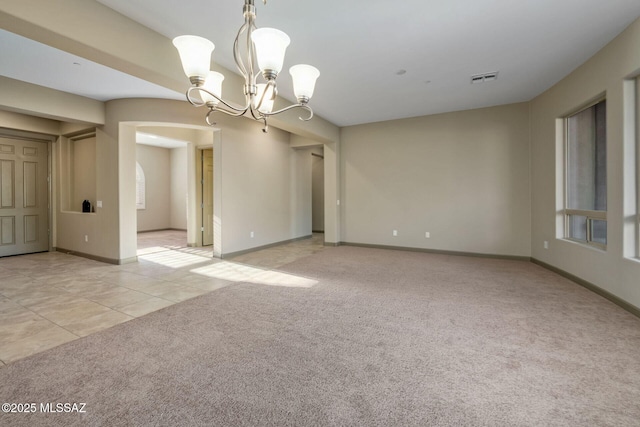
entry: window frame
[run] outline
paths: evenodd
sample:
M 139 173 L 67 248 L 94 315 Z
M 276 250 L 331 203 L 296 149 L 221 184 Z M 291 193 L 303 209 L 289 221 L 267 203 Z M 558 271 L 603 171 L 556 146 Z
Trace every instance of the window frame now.
M 636 259 L 640 259 L 640 76 L 636 76 L 635 81 L 635 97 L 634 101 L 635 137 L 635 170 L 636 184 L 635 188 L 636 202 L 635 243 L 636 255 L 635 253 Z
M 593 247 L 604 250 L 607 250 L 607 245 L 592 240 L 592 225 L 593 221 L 603 221 L 607 223 L 607 242 L 608 244 L 608 219 L 607 221 L 608 203 L 606 211 L 593 210 L 569 209 L 569 180 L 568 176 L 570 164 L 569 147 L 570 138 L 569 137 L 569 119 L 574 116 L 604 101 L 608 101 L 604 95 L 590 102 L 579 109 L 568 114 L 563 118 L 564 130 L 564 203 L 563 209 L 564 239 L 584 245 L 588 247 Z M 570 224 L 570 216 L 582 216 L 586 218 L 586 240 L 574 238 L 569 236 Z M 605 133 L 606 135 L 607 121 L 605 116 Z M 608 193 L 608 178 L 607 180 L 607 195 Z M 640 214 L 638 219 L 640 220 Z

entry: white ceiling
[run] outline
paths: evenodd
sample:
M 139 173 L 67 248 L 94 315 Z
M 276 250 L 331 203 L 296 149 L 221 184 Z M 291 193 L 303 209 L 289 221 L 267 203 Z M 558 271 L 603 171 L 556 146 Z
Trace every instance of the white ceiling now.
M 187 146 L 187 141 L 180 140 L 167 137 L 160 135 L 142 132 L 136 132 L 136 142 L 139 144 L 152 146 L 169 149 L 185 147 Z
M 2 60 L 0 60 L 0 75 L 14 79 L 79 95 L 102 101 L 123 98 L 140 97 L 178 99 L 184 99 L 184 95 L 80 57 L 9 32 L 4 30 L 0 29 L 0 49 Z
M 285 68 L 298 63 L 310 63 L 322 71 L 311 104 L 317 114 L 340 126 L 475 108 L 530 100 L 553 85 L 589 58 L 640 16 L 640 0 L 406 0 L 402 1 L 376 0 L 269 0 L 266 5 L 256 0 L 258 27 L 275 27 L 287 33 L 292 39 L 285 61 Z M 102 3 L 170 38 L 183 34 L 194 34 L 209 38 L 215 43 L 214 61 L 235 71 L 231 50 L 236 31 L 242 23 L 242 0 L 97 0 Z M 46 76 L 34 77 L 32 82 L 99 99 L 112 99 L 128 96 L 121 93 L 144 87 L 143 82 L 107 69 L 97 85 L 93 79 L 87 87 L 76 89 L 77 81 L 68 79 L 70 69 L 62 66 L 47 69 Z M 20 62 L 25 60 L 21 41 L 0 32 L 3 59 L 0 63 L 0 74 L 6 75 L 6 64 L 14 62 L 9 55 L 17 55 Z M 293 99 L 289 74 L 284 72 L 278 77 L 280 94 L 289 99 Z M 470 85 L 470 75 L 498 71 L 497 81 Z M 148 89 L 160 97 L 176 98 L 176 94 L 152 85 Z M 52 61 L 64 52 L 52 50 Z M 58 88 L 60 80 L 72 87 Z M 124 90 L 125 80 L 133 86 Z M 7 43 L 16 48 L 7 50 Z

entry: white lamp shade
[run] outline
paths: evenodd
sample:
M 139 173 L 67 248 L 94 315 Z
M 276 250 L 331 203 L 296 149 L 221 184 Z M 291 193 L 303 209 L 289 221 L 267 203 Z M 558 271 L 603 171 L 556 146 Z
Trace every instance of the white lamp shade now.
M 272 87 L 264 97 L 262 104 L 258 110 L 263 113 L 270 113 L 273 109 L 274 102 L 273 95 L 273 90 Z M 257 108 L 260 101 L 267 86 L 266 84 L 257 84 L 257 93 L 254 99 L 254 107 Z
M 261 71 L 268 70 L 272 70 L 279 74 L 282 68 L 286 49 L 290 43 L 290 38 L 283 32 L 279 30 L 271 28 L 261 28 L 252 32 L 251 37 L 255 47 L 258 66 Z
M 292 67 L 289 70 L 293 80 L 294 95 L 298 98 L 304 97 L 311 98 L 314 91 L 316 81 L 320 74 L 319 70 L 311 65 L 300 64 Z
M 224 75 L 220 73 L 213 71 L 209 71 L 205 80 L 203 87 L 206 90 L 218 96 L 218 97 L 222 97 L 222 83 L 224 79 Z M 200 92 L 202 99 L 205 103 L 211 102 L 216 106 L 219 102 L 216 98 L 204 92 Z
M 173 38 L 173 43 L 179 52 L 184 71 L 187 77 L 197 76 L 205 79 L 210 69 L 211 55 L 215 47 L 212 42 L 204 38 L 197 36 L 186 35 Z

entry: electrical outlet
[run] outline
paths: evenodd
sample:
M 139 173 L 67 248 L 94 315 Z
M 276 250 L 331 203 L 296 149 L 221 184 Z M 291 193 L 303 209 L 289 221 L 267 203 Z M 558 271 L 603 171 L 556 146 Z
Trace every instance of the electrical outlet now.
M 103 207 L 102 205 L 102 201 L 98 200 L 96 203 L 97 208 L 101 208 Z
M 430 232 L 425 232 L 425 238 L 430 238 Z
M 84 238 L 85 242 L 88 242 L 89 241 L 88 236 L 89 235 L 85 235 Z
M 252 230 L 250 233 L 250 238 L 254 238 L 254 233 Z
M 398 232 L 397 230 L 393 230 L 392 233 L 393 236 L 398 236 Z
M 543 245 L 544 249 L 548 249 L 549 248 L 549 244 L 548 241 L 544 241 Z

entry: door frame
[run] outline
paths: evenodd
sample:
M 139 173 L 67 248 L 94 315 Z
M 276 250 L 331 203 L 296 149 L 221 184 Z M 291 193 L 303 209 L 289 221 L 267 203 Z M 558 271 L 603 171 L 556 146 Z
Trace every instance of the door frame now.
M 58 140 L 58 136 L 34 132 L 24 131 L 0 127 L 0 137 L 43 143 L 47 144 L 47 222 L 48 220 L 47 228 L 48 250 L 49 252 L 53 251 L 54 245 L 54 239 L 56 230 L 54 213 L 55 201 L 53 190 L 55 188 L 54 184 L 55 176 L 53 172 L 54 169 L 52 151 L 53 153 L 53 146 Z

